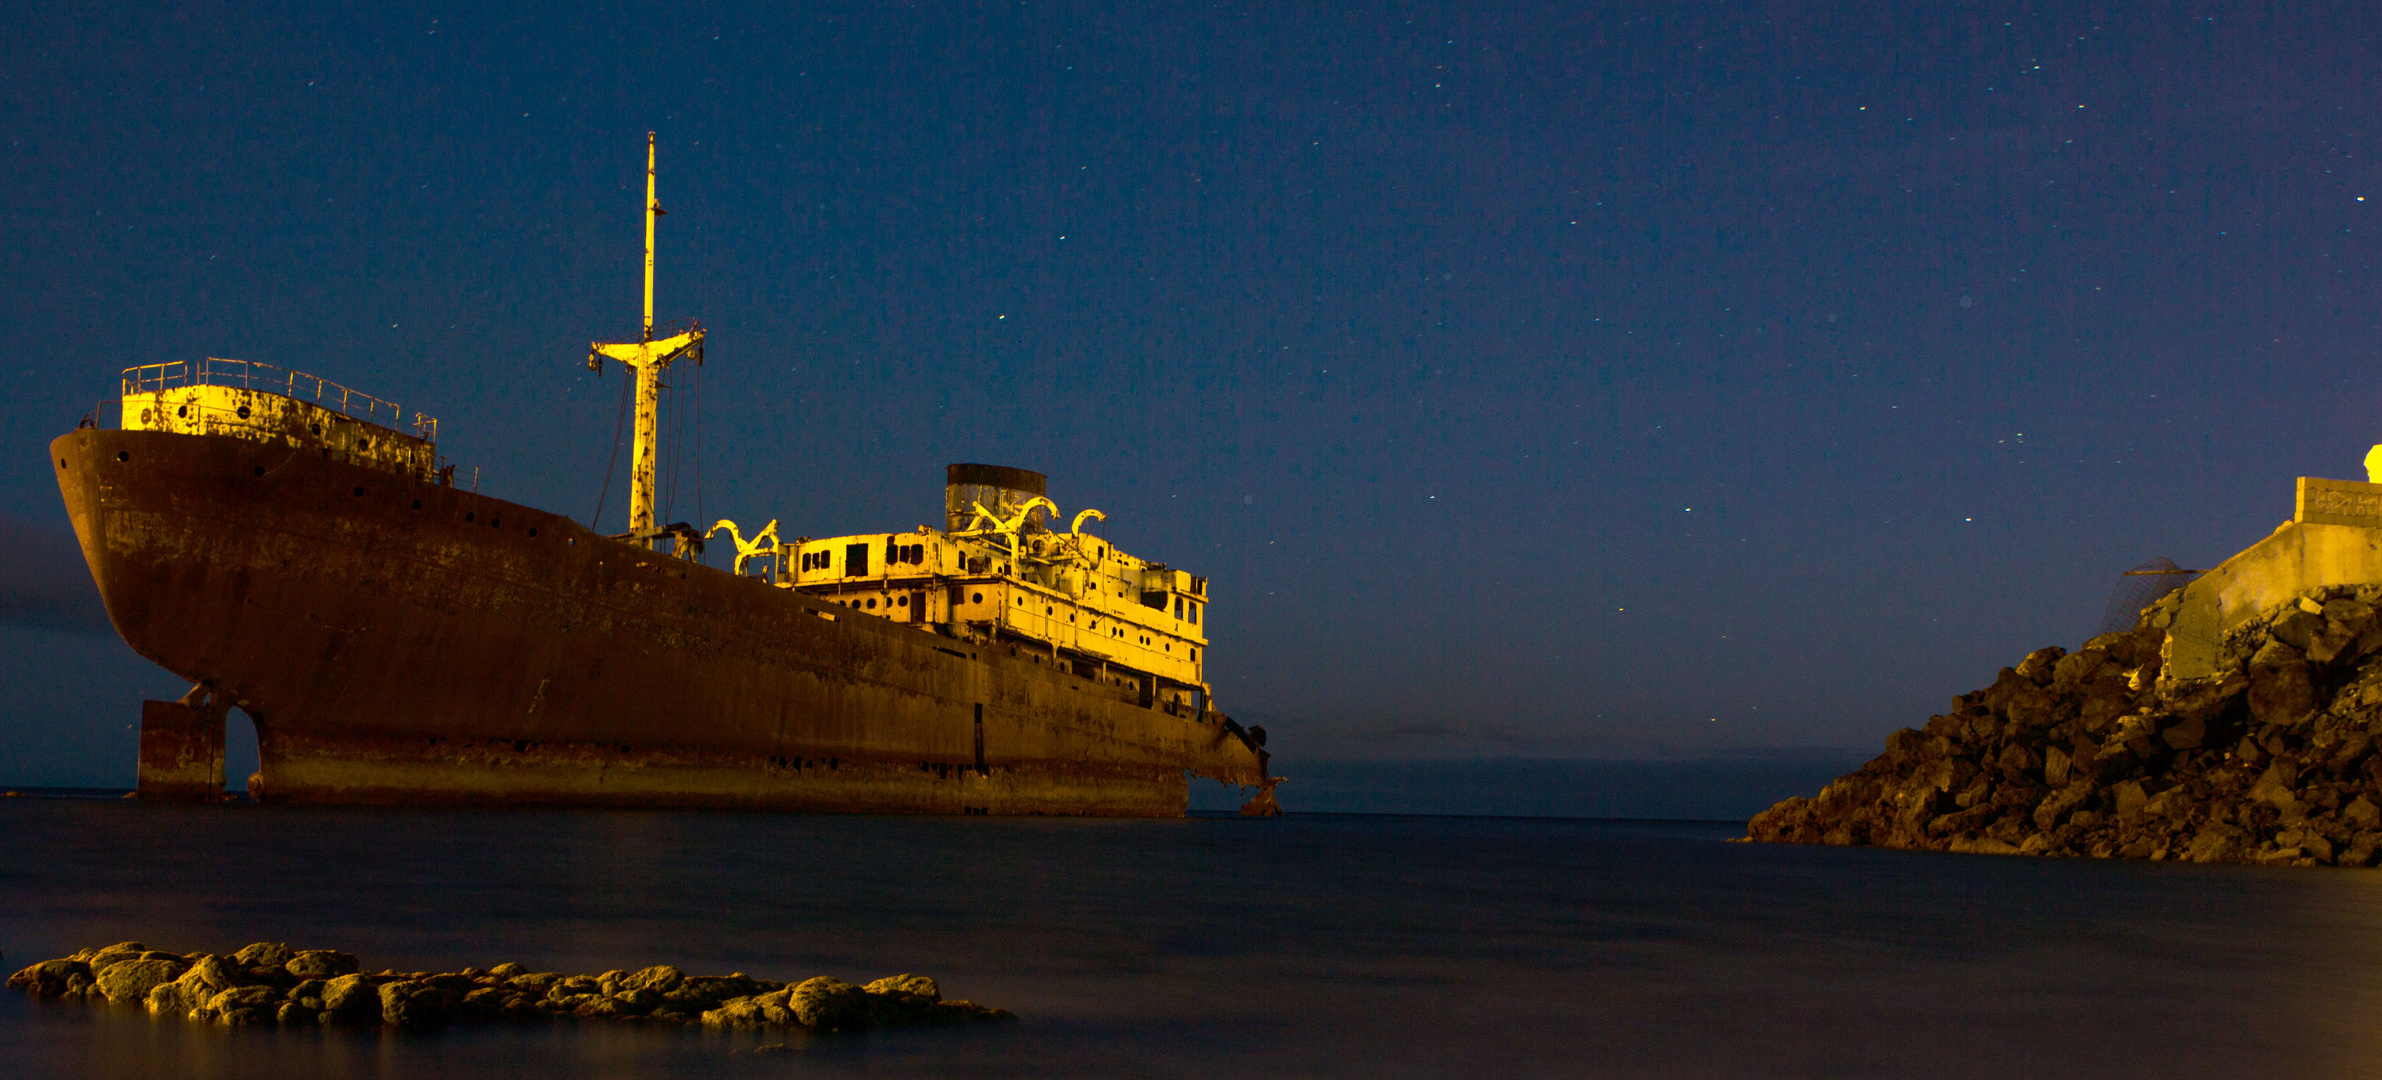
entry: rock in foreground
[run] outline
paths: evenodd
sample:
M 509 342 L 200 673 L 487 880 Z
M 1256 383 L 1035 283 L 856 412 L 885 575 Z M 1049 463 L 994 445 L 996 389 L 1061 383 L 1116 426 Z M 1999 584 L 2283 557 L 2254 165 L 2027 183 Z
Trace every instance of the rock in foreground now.
M 428 1028 L 455 1022 L 532 1021 L 566 1018 L 723 1027 L 773 1027 L 831 1031 L 1014 1018 L 1005 1010 L 943 999 L 933 979 L 916 975 L 893 976 L 860 986 L 820 976 L 794 986 L 744 975 L 694 976 L 667 965 L 592 975 L 533 972 L 515 962 L 448 973 L 386 971 L 364 975 L 354 955 L 330 950 L 296 950 L 276 943 L 257 943 L 228 956 L 203 953 L 173 954 L 128 941 L 29 966 L 9 978 L 7 986 L 42 997 L 79 998 L 142 1006 L 154 1014 L 225 1024 L 344 1024 Z
M 2073 655 L 2055 646 L 2035 651 L 1987 688 L 1955 698 L 1950 712 L 1888 737 L 1886 752 L 1811 798 L 1789 798 L 1751 819 L 1751 840 L 1977 852 L 2306 865 L 2371 866 L 2382 847 L 2382 757 L 2373 753 L 2382 729 L 2382 586 L 2316 588 L 2225 633 L 2215 676 L 2187 681 L 2162 679 L 2162 650 L 2180 598 L 2174 594 L 2147 609 L 2135 630 L 2094 637 Z

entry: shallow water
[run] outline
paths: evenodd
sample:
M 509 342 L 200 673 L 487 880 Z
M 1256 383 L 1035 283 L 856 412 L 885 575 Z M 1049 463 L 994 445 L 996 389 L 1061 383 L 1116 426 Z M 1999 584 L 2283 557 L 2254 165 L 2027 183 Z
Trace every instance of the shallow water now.
M 1016 1009 L 1020 1023 L 812 1040 L 566 1023 L 401 1036 L 338 1030 L 215 1029 L 117 1008 L 0 996 L 0 1072 L 24 1077 L 537 1076 L 1660 1077 L 2367 1076 L 2382 1070 L 2372 1020 L 2382 979 L 2382 873 L 2019 859 L 1729 844 L 1729 824 L 1350 816 L 1164 821 L 823 817 L 674 812 L 314 810 L 16 799 L 0 801 L 0 944 L 9 967 L 127 938 L 182 952 L 272 940 L 357 951 L 369 968 L 448 969 L 515 959 L 541 969 L 589 972 L 659 963 L 777 978 L 931 973 L 951 995 Z M 779 1055 L 737 1053 L 762 1041 L 788 1043 Z

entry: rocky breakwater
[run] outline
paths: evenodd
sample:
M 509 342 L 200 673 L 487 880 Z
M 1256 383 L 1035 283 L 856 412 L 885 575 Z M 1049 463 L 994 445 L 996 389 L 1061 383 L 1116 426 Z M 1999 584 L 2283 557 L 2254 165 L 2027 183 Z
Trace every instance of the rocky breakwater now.
M 40 997 L 95 1000 L 144 1007 L 152 1014 L 227 1025 L 384 1025 L 421 1029 L 457 1022 L 580 1020 L 831 1031 L 1014 1018 L 1008 1011 L 942 997 L 934 979 L 900 974 L 859 986 L 822 976 L 792 985 L 743 975 L 699 976 L 666 965 L 594 975 L 533 972 L 517 962 L 451 972 L 363 972 L 352 954 L 258 942 L 229 955 L 165 952 L 126 942 L 32 965 L 9 977 L 8 986 Z
M 2095 637 L 2073 654 L 2056 647 L 2036 650 L 1987 688 L 1954 698 L 1950 712 L 1889 736 L 1885 753 L 1809 798 L 1789 798 L 1751 819 L 1751 840 L 1974 852 L 2305 865 L 2373 866 L 2382 845 L 2382 619 L 2382 585 L 2313 589 L 2226 632 L 2214 676 L 2186 681 L 2162 679 L 2162 650 L 2180 598 L 2174 594 L 2147 609 L 2135 630 Z

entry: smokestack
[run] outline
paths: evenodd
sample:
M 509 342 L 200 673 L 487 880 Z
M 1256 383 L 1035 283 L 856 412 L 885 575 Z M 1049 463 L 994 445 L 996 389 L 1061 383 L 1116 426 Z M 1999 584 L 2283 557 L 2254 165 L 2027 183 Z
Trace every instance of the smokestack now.
M 973 504 L 980 503 L 987 509 L 1006 518 L 1016 506 L 1036 497 L 1047 497 L 1047 478 L 1044 474 L 1022 469 L 984 464 L 958 463 L 947 465 L 946 502 L 946 530 L 955 532 L 967 529 L 974 517 Z M 1046 512 L 1037 507 L 1028 524 L 1047 527 Z

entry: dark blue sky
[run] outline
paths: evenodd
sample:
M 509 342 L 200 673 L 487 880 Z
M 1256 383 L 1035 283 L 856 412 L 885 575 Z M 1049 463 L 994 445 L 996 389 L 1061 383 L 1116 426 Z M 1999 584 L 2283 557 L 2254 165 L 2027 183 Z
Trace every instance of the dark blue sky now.
M 584 372 L 585 342 L 634 332 L 643 133 L 662 140 L 661 315 L 700 317 L 713 334 L 672 518 L 697 518 L 692 446 L 701 446 L 701 512 L 822 535 L 934 522 L 943 463 L 984 460 L 1047 471 L 1061 508 L 1101 507 L 1125 549 L 1212 577 L 1212 677 L 1225 708 L 1270 724 L 1281 756 L 1629 756 L 1876 742 L 2035 647 L 2089 634 L 2119 571 L 2158 554 L 2208 566 L 2287 518 L 2294 475 L 2354 477 L 2378 424 L 2374 13 L 2263 4 L 1318 6 L 1026 5 L 529 6 L 21 5 L 0 93 L 10 166 L 0 304 L 16 342 L 0 442 L 0 507 L 11 552 L 0 780 L 129 773 L 137 698 L 180 689 L 77 616 L 62 513 L 41 446 L 110 392 L 122 366 L 220 355 L 299 368 L 442 417 L 442 450 L 492 493 L 586 518 L 598 500 L 621 381 Z

